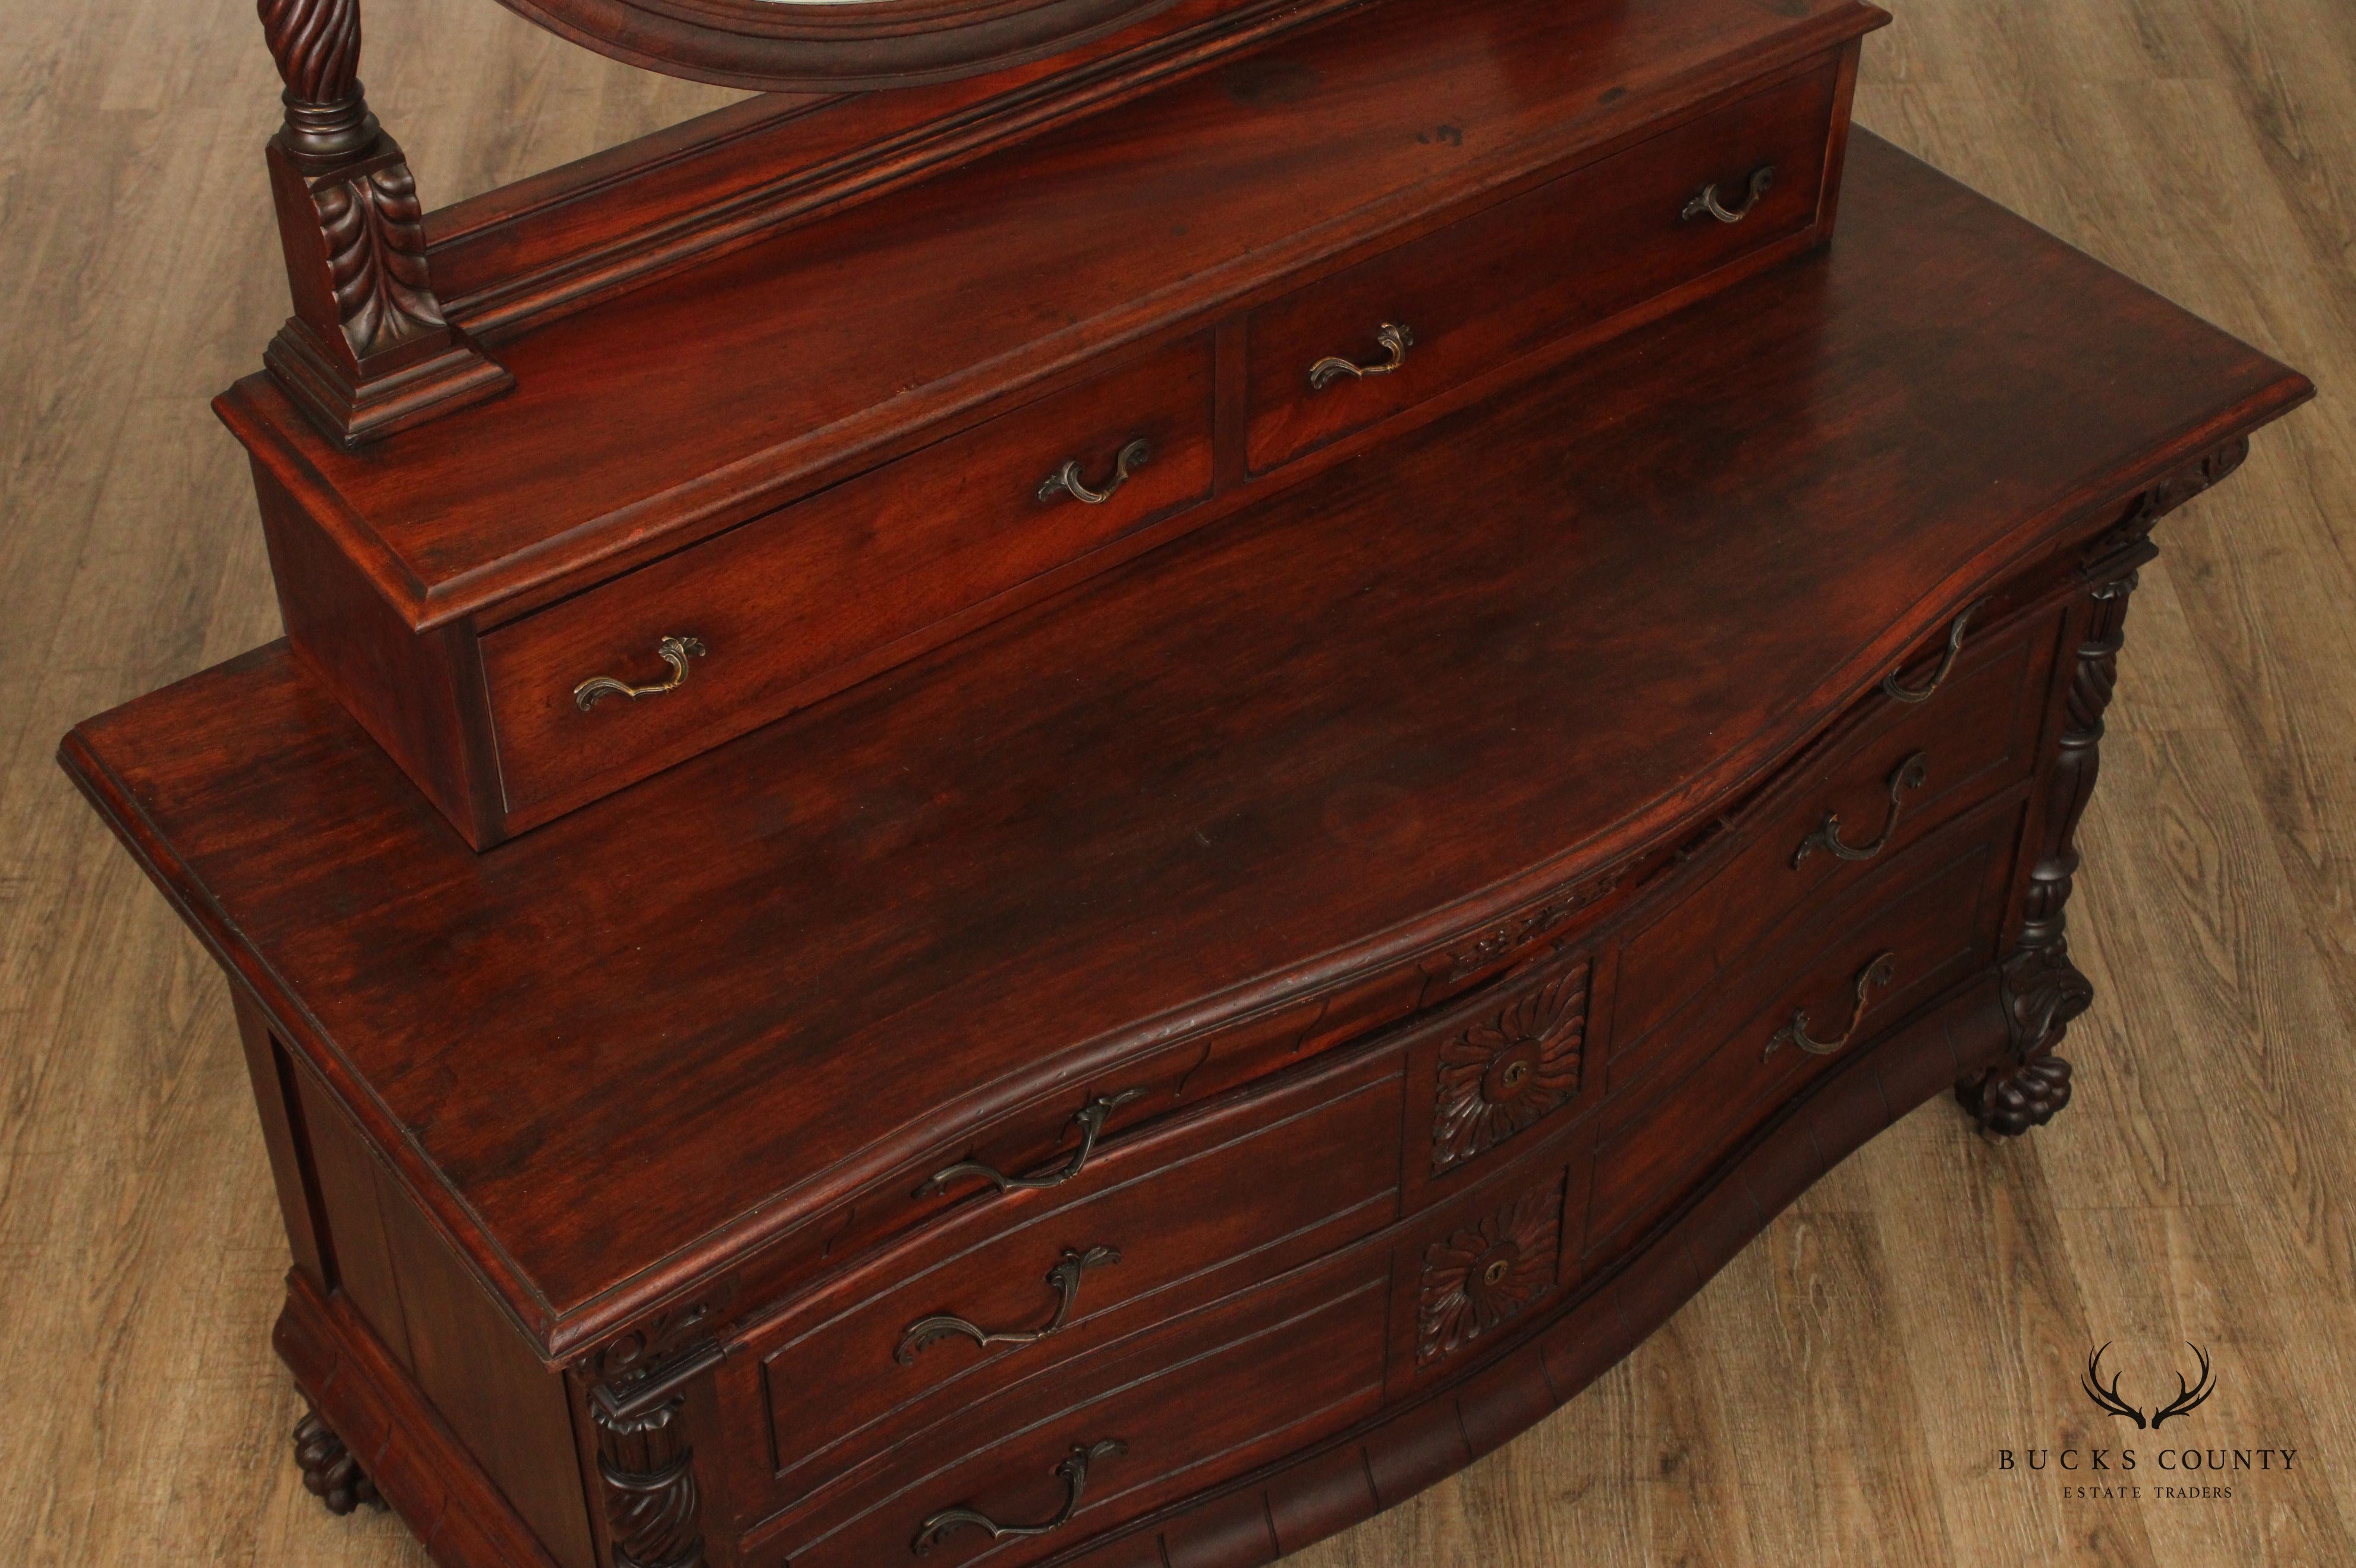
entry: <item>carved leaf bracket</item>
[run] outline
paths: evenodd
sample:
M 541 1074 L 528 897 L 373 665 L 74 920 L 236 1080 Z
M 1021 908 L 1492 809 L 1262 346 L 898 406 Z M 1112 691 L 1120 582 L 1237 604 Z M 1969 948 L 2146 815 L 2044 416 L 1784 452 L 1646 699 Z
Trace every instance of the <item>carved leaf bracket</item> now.
M 259 17 L 285 87 L 284 124 L 268 144 L 267 156 L 294 313 L 265 353 L 265 363 L 295 404 L 328 436 L 351 448 L 509 389 L 514 379 L 447 321 L 432 284 L 421 201 L 402 150 L 369 112 L 357 74 L 360 43 L 359 0 L 259 0 Z
M 2158 521 L 2233 473 L 2247 457 L 2248 441 L 2240 436 L 2143 492 L 2083 554 L 2079 576 L 2088 585 L 2055 762 L 2046 780 L 2040 826 L 2040 852 L 2031 869 L 2018 944 L 1999 968 L 2000 994 L 2011 1050 L 2010 1060 L 1965 1080 L 1955 1091 L 1961 1103 L 1991 1135 L 2016 1136 L 2050 1120 L 2071 1098 L 2071 1065 L 2052 1053 L 2070 1023 L 2093 1005 L 2094 987 L 2069 957 L 2066 911 L 2080 859 L 2074 836 L 2097 779 L 2104 717 L 2115 694 L 2126 613 L 2141 568 L 2158 553 L 2148 538 Z

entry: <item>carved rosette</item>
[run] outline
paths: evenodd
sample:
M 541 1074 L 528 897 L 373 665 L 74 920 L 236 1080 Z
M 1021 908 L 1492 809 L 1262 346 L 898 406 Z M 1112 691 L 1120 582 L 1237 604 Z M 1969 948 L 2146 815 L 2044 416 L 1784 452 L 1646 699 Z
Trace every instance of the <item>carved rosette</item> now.
M 1999 967 L 2000 994 L 2010 1046 L 2009 1059 L 1957 1084 L 1957 1098 L 1988 1133 L 2014 1136 L 2050 1119 L 2071 1100 L 2070 1065 L 2051 1054 L 2072 1021 L 2093 1005 L 2094 987 L 2069 958 L 2066 912 L 2080 859 L 2074 836 L 2097 779 L 2105 713 L 2115 695 L 2126 613 L 2141 567 L 2158 554 L 2148 537 L 2158 521 L 2238 469 L 2247 454 L 2247 438 L 2236 438 L 2145 493 L 2088 549 L 2080 572 L 2089 586 L 2056 759 L 2047 777 L 2040 828 L 2044 847 L 2030 873 L 2019 944 Z
M 1498 1146 L 1575 1097 L 1580 1085 L 1590 965 L 1583 957 L 1461 1031 L 1440 1047 L 1431 1147 L 1431 1168 L 1435 1176 Z
M 701 1568 L 706 1559 L 700 1527 L 701 1499 L 695 1475 L 692 1448 L 681 1442 L 676 1424 L 686 1400 L 682 1393 L 646 1406 L 613 1411 L 593 1401 L 593 1415 L 598 1430 L 599 1464 L 615 1568 Z
M 1427 1248 L 1420 1279 L 1416 1357 L 1419 1368 L 1440 1362 L 1478 1340 L 1537 1300 L 1554 1278 L 1558 1253 L 1562 1192 L 1559 1179 L 1528 1190 L 1472 1226 Z
M 338 1435 L 314 1411 L 306 1413 L 294 1429 L 292 1442 L 305 1489 L 319 1499 L 331 1514 L 348 1515 L 363 1504 L 380 1508 L 383 1503 L 375 1486 Z

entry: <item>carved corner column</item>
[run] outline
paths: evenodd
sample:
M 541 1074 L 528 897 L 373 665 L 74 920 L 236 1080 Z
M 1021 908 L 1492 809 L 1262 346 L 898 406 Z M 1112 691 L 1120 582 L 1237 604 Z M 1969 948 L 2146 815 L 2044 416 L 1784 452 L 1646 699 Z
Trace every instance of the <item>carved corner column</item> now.
M 2115 693 L 2127 607 L 2141 568 L 2158 553 L 2148 537 L 2158 521 L 2233 472 L 2247 456 L 2248 441 L 2240 437 L 2145 493 L 2086 552 L 2080 571 L 2088 589 L 2056 760 L 2049 775 L 2039 829 L 2043 844 L 2030 874 L 2019 944 L 2000 966 L 2000 996 L 2010 1044 L 2006 1060 L 1959 1083 L 1956 1098 L 1990 1136 L 2016 1136 L 2050 1121 L 2072 1099 L 2071 1065 L 2053 1052 L 2070 1023 L 2092 1005 L 2094 988 L 2068 955 L 2066 909 L 2080 860 L 2074 836 L 2096 780 L 2106 711 Z
M 285 88 L 284 125 L 268 144 L 267 157 L 294 312 L 265 353 L 265 363 L 290 397 L 327 434 L 350 448 L 511 388 L 514 379 L 447 321 L 431 283 L 421 203 L 402 152 L 369 111 L 358 75 L 360 38 L 359 0 L 259 0 L 259 15 Z
M 692 1449 L 680 1428 L 691 1384 L 723 1359 L 722 1344 L 710 1331 L 717 1302 L 706 1300 L 660 1316 L 647 1327 L 626 1333 L 591 1357 L 581 1371 L 593 1382 L 587 1403 L 596 1438 L 596 1467 L 613 1568 L 706 1568 L 707 1555 L 701 1530 L 702 1499 Z

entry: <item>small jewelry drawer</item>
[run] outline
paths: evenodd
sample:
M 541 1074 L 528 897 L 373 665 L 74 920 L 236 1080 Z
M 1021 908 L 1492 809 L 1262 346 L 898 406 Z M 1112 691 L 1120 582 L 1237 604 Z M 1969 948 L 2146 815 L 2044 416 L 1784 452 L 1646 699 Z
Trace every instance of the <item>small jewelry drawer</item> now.
M 896 645 L 1210 494 L 1213 358 L 1208 336 L 1195 336 L 1154 352 L 1097 380 L 1049 396 L 789 507 L 487 633 L 480 645 L 506 809 L 511 827 L 543 820 L 803 706 L 893 658 Z
M 1009 1568 L 1070 1548 L 1108 1526 L 1205 1488 L 1374 1413 L 1382 1403 L 1389 1269 L 1385 1243 L 1363 1243 L 1204 1308 L 1143 1337 L 1131 1337 L 1066 1363 L 1053 1379 L 1035 1378 L 897 1443 L 843 1495 L 748 1531 L 735 1560 L 804 1568 L 862 1568 L 913 1560 Z
M 1686 1020 L 1761 944 L 1789 929 L 1800 906 L 1848 889 L 1956 815 L 2026 777 L 2033 766 L 2058 624 L 2051 613 L 1973 630 L 1985 607 L 1972 607 L 1952 621 L 1938 645 L 1894 670 L 1847 724 L 1737 822 L 1707 871 L 1687 878 L 1635 917 L 1617 959 L 1610 1049 L 1617 1089 L 1660 1037 L 1686 1029 Z
M 770 1435 L 759 1447 L 776 1457 L 767 1476 L 747 1476 L 748 1495 L 781 1502 L 841 1482 L 879 1460 L 905 1433 L 1079 1355 L 1378 1231 L 1396 1217 L 1400 1053 L 1390 1045 L 1344 1054 L 1306 1076 L 1127 1139 L 1096 1157 L 1067 1185 L 1013 1190 L 970 1206 L 745 1335 L 745 1363 L 757 1368 L 757 1390 L 744 1388 L 739 1420 L 755 1422 Z M 947 1186 L 973 1185 L 980 1178 L 951 1166 Z
M 1808 1079 L 1866 1044 L 1997 955 L 2027 790 L 2015 788 L 1893 859 L 1858 888 L 1827 892 L 1782 923 L 1790 936 L 1721 981 L 1699 988 L 1698 1005 L 1640 1062 L 1641 1083 L 1625 1084 L 1617 1063 L 1596 1157 L 1590 1251 L 1616 1249 L 1680 1200 L 1694 1180 L 1737 1147 L 1775 1107 L 1790 1100 Z
M 1837 97 L 1837 67 L 1829 62 L 1305 287 L 1251 312 L 1248 321 L 1248 465 L 1262 473 L 1556 340 L 1597 324 L 1816 223 Z

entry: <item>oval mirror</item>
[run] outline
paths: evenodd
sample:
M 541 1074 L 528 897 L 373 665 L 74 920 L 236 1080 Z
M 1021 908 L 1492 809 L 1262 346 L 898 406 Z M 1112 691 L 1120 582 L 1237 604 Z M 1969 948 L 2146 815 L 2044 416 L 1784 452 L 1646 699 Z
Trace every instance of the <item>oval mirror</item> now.
M 1021 63 L 1087 40 L 1166 8 L 1176 0 L 502 0 L 509 8 L 575 42 L 634 65 L 722 85 L 772 91 L 835 91 L 914 85 Z

